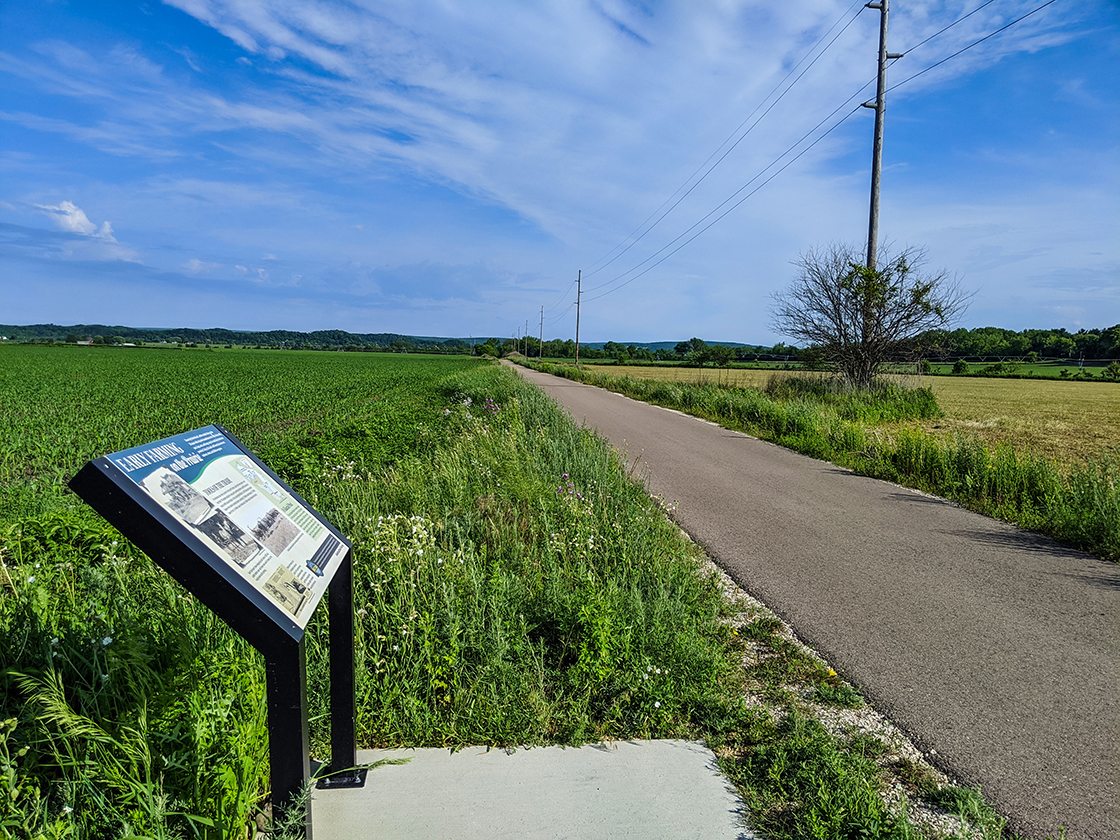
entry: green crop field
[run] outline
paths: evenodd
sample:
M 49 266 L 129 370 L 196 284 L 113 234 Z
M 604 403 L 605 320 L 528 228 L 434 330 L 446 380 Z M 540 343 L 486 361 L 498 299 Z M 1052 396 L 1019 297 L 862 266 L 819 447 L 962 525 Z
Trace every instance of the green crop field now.
M 91 458 L 208 423 L 219 422 L 268 459 L 273 468 L 290 474 L 301 457 L 322 452 L 329 439 L 331 448 L 359 448 L 375 459 L 395 457 L 411 449 L 415 424 L 434 416 L 436 397 L 415 384 L 428 379 L 434 370 L 445 376 L 470 368 L 472 361 L 466 358 L 394 357 L 390 362 L 363 354 L 287 352 L 141 350 L 121 348 L 7 346 L 0 348 L 0 396 L 6 409 L 0 417 L 0 490 L 3 510 L 10 512 L 26 488 L 50 480 L 57 484 Z
M 699 556 L 600 439 L 576 427 L 535 389 L 493 363 L 463 358 L 328 353 L 1 347 L 0 351 L 0 595 L 0 837 L 246 837 L 268 788 L 263 668 L 256 653 L 66 489 L 65 482 L 87 459 L 213 422 L 226 425 L 354 541 L 358 711 L 360 746 L 580 743 L 588 739 L 702 735 L 709 719 L 735 719 L 742 698 L 734 635 L 717 618 L 728 609 L 715 584 L 697 574 Z M 327 709 L 322 609 L 307 631 L 310 709 Z M 310 719 L 315 754 L 325 754 L 327 714 Z

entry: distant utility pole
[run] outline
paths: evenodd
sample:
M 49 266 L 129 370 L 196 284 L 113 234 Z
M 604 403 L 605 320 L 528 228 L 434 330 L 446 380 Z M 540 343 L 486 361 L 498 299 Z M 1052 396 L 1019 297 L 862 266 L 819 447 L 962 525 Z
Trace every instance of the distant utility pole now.
M 524 354 L 528 359 L 528 322 L 526 319 L 525 324 L 525 334 L 524 332 L 525 340 L 525 347 Z
M 575 362 L 578 368 L 579 362 L 579 342 L 580 320 L 581 283 L 581 278 L 582 272 L 580 269 L 577 278 L 577 299 L 576 303 L 577 309 L 576 334 L 575 345 Z
M 540 331 L 539 346 L 538 361 L 543 360 L 543 322 L 544 308 L 542 304 L 540 319 Z
M 885 114 L 886 74 L 888 60 L 901 58 L 903 54 L 891 54 L 887 52 L 887 36 L 889 0 L 865 3 L 866 8 L 879 10 L 881 14 L 878 60 L 877 90 L 875 104 L 863 103 L 863 107 L 874 108 L 876 112 L 874 132 L 868 243 L 866 263 L 868 268 L 875 270 L 878 234 L 880 183 Z

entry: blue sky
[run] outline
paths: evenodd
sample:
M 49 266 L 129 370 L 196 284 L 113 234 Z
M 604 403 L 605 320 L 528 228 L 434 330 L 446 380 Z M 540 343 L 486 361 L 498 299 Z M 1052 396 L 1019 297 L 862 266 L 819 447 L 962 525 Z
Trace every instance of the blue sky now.
M 768 167 L 839 105 L 827 128 L 875 93 L 854 94 L 874 76 L 879 13 L 840 0 L 625 2 L 222 0 L 46 2 L 0 3 L 0 321 L 384 332 L 445 336 L 538 334 L 543 305 L 546 338 L 574 336 L 575 273 L 585 271 L 582 340 L 647 341 L 690 337 L 771 344 L 770 296 L 789 284 L 799 252 L 834 241 L 865 242 L 873 111 L 860 109 L 700 237 L 642 275 L 627 274 Z M 899 246 L 924 246 L 932 268 L 948 270 L 976 294 L 962 326 L 1096 328 L 1120 322 L 1120 2 L 1058 0 L 1027 19 L 889 93 L 885 136 L 881 236 Z M 890 50 L 907 54 L 889 70 L 892 85 L 920 72 L 1045 1 L 995 0 L 925 45 L 909 49 L 978 7 L 984 0 L 895 0 L 890 13 Z M 706 178 L 649 233 L 604 269 L 595 267 L 693 174 L 787 80 L 791 82 L 838 32 L 838 38 Z

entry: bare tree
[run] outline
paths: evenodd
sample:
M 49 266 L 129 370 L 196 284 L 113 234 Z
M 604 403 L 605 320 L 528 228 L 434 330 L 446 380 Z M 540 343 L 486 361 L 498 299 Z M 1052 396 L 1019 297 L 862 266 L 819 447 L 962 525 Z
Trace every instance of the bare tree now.
M 863 265 L 863 254 L 853 246 L 835 243 L 803 253 L 796 262 L 799 274 L 787 290 L 773 295 L 772 326 L 778 333 L 819 348 L 852 386 L 863 389 L 870 387 L 885 360 L 914 347 L 913 342 L 925 331 L 945 328 L 964 312 L 972 295 L 962 291 L 958 281 L 945 272 L 929 273 L 922 270 L 927 256 L 922 249 L 908 248 L 892 256 L 887 246 L 879 249 L 876 270 Z

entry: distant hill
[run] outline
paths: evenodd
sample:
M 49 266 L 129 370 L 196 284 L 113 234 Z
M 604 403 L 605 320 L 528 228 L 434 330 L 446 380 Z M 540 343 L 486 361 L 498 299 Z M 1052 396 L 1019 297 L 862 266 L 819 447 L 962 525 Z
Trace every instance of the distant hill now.
M 128 342 L 159 343 L 185 343 L 223 345 L 335 347 L 373 347 L 388 348 L 399 342 L 415 348 L 426 347 L 445 349 L 468 348 L 470 343 L 469 339 L 416 336 L 391 333 L 360 334 L 337 330 L 326 330 L 307 332 L 283 330 L 261 331 L 243 331 L 220 328 L 203 329 L 185 328 L 141 328 L 118 325 L 92 324 L 60 325 L 50 324 L 0 325 L 0 334 L 17 341 L 51 341 L 62 342 L 76 338 L 91 339 L 95 337 L 123 339 Z
M 416 336 L 392 333 L 352 333 L 341 330 L 324 330 L 308 332 L 283 330 L 259 331 L 231 330 L 216 327 L 207 329 L 132 327 L 120 325 L 92 324 L 59 325 L 53 324 L 34 324 L 30 325 L 0 325 L 0 334 L 16 341 L 46 341 L 63 342 L 76 339 L 117 338 L 136 343 L 184 343 L 220 345 L 335 347 L 367 347 L 388 348 L 399 342 L 417 349 L 426 348 L 449 350 L 470 347 L 472 339 L 456 337 Z M 616 343 L 652 350 L 673 350 L 679 341 Z M 581 342 L 581 346 L 602 350 L 608 342 Z M 751 346 L 736 342 L 706 342 L 734 347 Z M 475 336 L 473 344 L 485 343 L 487 336 Z M 505 339 L 497 337 L 499 343 Z

